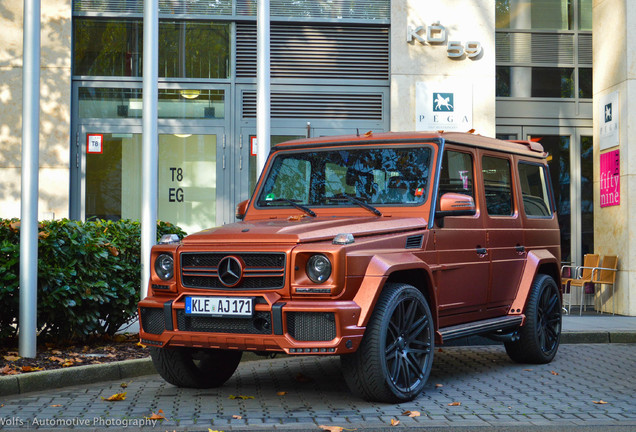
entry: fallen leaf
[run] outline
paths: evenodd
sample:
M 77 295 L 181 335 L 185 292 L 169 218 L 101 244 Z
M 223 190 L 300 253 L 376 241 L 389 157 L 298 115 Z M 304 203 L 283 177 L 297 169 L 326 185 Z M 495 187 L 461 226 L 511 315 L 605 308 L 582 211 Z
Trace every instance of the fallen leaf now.
M 102 397 L 102 400 L 107 401 L 122 401 L 126 399 L 126 396 L 127 392 L 123 392 L 125 393 L 117 393 L 107 398 Z
M 146 348 L 146 345 L 142 344 L 141 342 L 137 342 L 136 345 L 137 346 L 142 348 Z
M 372 136 L 373 132 L 371 130 L 367 132 L 363 135 L 366 137 Z
M 343 427 L 335 426 L 333 426 L 319 425 L 319 428 L 326 431 L 331 432 L 341 432 L 345 429 Z
M 18 360 L 22 357 L 13 355 L 6 355 L 8 356 L 3 356 L 3 357 L 6 361 L 13 362 Z
M 155 413 L 153 412 L 150 417 L 147 417 L 147 419 L 152 420 L 165 420 L 165 418 L 163 415 L 163 410 L 161 409 L 159 409 L 157 413 Z
M 16 351 L 9 351 L 8 350 L 7 355 L 19 356 L 19 353 Z
M 61 407 L 64 405 L 58 404 L 52 404 L 54 405 L 50 405 L 50 407 Z
M 19 373 L 17 370 L 13 369 L 10 365 L 6 365 L 4 368 L 0 369 L 0 373 L 6 375 L 15 375 Z
M 523 371 L 531 371 L 534 369 L 523 369 Z
M 406 411 L 402 414 L 411 417 L 418 417 L 422 414 L 418 411 Z
M 76 363 L 72 360 L 68 360 L 63 363 L 62 362 L 62 367 L 70 367 L 74 365 Z
M 117 256 L 119 255 L 119 251 L 113 246 L 109 246 L 108 249 L 111 255 L 116 257 Z
M 245 396 L 241 395 L 235 396 L 236 395 L 231 395 L 227 398 L 234 400 L 235 399 L 240 399 L 245 400 L 250 399 L 254 399 L 254 396 Z
M 45 239 L 49 237 L 50 235 L 50 233 L 43 231 L 41 231 L 38 233 L 38 237 L 41 238 Z
M 279 391 L 281 392 L 277 392 L 278 397 L 279 396 L 283 396 L 287 394 L 287 392 L 283 391 Z
M 121 382 L 120 387 L 124 389 L 128 387 L 128 383 L 122 383 Z
M 444 349 L 440 348 L 439 347 L 438 352 L 443 352 L 443 350 Z
M 391 419 L 391 426 L 396 426 L 400 424 L 400 421 L 395 419 Z
M 436 389 L 437 388 L 439 388 L 443 387 L 443 384 L 435 384 Z
M 25 366 L 22 366 L 21 370 L 23 371 L 21 372 L 31 372 L 40 371 L 44 369 L 40 367 Z
M 556 376 L 560 375 L 555 371 L 550 371 L 551 374 Z
M 233 415 L 232 418 L 235 419 L 242 419 L 242 416 L 238 415 Z
M 312 382 L 314 380 L 310 377 L 306 376 L 301 373 L 298 373 L 295 377 L 295 379 L 297 382 L 304 383 Z
M 447 406 L 460 406 L 461 404 L 461 402 L 452 402 L 447 404 L 449 405 Z
M 602 400 L 598 400 L 600 401 L 593 401 L 594 404 L 607 404 L 609 403 Z

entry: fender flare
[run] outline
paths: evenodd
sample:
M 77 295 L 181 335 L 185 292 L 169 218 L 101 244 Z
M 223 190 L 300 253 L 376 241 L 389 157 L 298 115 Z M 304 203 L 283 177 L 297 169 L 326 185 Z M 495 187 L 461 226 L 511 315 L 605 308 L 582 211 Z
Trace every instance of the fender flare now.
M 519 285 L 519 289 L 517 290 L 517 294 L 510 307 L 509 315 L 519 315 L 524 313 L 526 303 L 529 295 L 533 280 L 538 272 L 539 267 L 545 264 L 552 264 L 559 268 L 559 264 L 557 259 L 550 251 L 543 249 L 528 252 L 526 262 Z M 556 280 L 557 286 L 560 286 L 560 280 Z
M 377 255 L 372 258 L 367 267 L 366 272 L 359 288 L 353 300 L 360 308 L 360 314 L 357 325 L 360 327 L 365 327 L 370 319 L 373 309 L 386 282 L 393 272 L 405 270 L 421 270 L 427 273 L 430 281 L 434 281 L 431 269 L 426 263 L 411 253 L 400 253 L 385 255 Z M 429 297 L 431 310 L 437 323 L 436 291 L 434 286 L 429 286 Z

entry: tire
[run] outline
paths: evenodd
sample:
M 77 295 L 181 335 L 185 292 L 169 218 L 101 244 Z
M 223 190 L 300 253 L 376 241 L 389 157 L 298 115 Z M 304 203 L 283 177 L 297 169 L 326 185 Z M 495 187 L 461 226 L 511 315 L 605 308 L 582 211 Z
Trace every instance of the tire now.
M 341 363 L 345 380 L 353 393 L 367 400 L 391 403 L 396 403 L 413 400 L 422 392 L 427 381 L 432 367 L 434 347 L 434 325 L 431 312 L 426 300 L 422 293 L 411 285 L 390 283 L 384 288 L 376 305 L 359 348 L 355 353 L 341 356 Z
M 519 329 L 519 339 L 513 342 L 508 342 L 504 344 L 507 353 L 512 360 L 519 363 L 543 364 L 548 363 L 554 358 L 559 346 L 562 325 L 561 300 L 558 288 L 553 278 L 544 274 L 539 274 L 533 282 L 525 311 L 526 317 L 524 326 Z
M 187 348 L 151 348 L 150 353 L 154 367 L 164 380 L 178 387 L 197 388 L 210 388 L 222 386 L 233 374 L 241 360 L 242 351 L 213 350 L 215 349 L 199 350 Z

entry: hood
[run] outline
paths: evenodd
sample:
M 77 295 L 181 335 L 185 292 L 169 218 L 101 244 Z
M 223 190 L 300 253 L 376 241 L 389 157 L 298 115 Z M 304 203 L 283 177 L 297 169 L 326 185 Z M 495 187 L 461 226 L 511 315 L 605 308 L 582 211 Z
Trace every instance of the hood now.
M 263 220 L 253 220 L 230 224 L 202 231 L 188 236 L 183 240 L 183 244 L 236 243 L 299 243 L 329 240 L 341 233 L 350 233 L 356 236 L 374 235 L 395 232 L 401 232 L 427 228 L 427 222 L 424 218 L 366 217 L 343 217 L 339 218 L 327 217 L 303 217 L 287 220 L 271 219 Z

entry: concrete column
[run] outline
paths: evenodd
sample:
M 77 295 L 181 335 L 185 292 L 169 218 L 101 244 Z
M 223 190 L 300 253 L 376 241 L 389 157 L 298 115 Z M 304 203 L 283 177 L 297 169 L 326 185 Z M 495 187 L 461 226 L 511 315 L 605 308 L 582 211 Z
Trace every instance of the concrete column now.
M 632 0 L 593 0 L 593 28 L 594 136 L 594 233 L 595 251 L 601 255 L 614 254 L 619 255 L 617 282 L 615 288 L 616 310 L 618 314 L 636 316 L 636 233 L 636 224 L 633 223 L 636 212 L 636 140 L 634 130 L 636 123 L 636 79 L 636 3 Z M 600 208 L 600 154 L 616 149 L 620 149 L 620 205 Z M 601 151 L 599 145 L 600 136 L 599 129 L 602 120 L 600 102 L 604 96 L 614 92 L 619 92 L 619 146 Z M 601 299 L 604 311 L 611 311 L 612 303 L 611 299 L 604 295 Z

